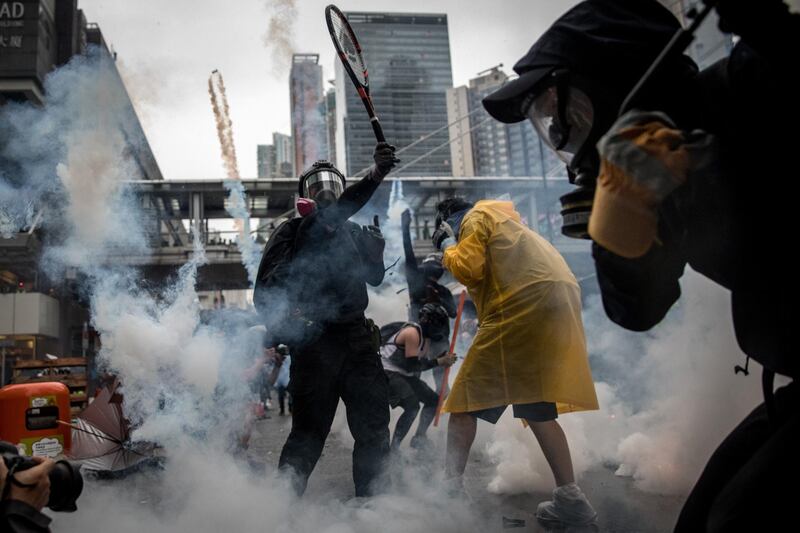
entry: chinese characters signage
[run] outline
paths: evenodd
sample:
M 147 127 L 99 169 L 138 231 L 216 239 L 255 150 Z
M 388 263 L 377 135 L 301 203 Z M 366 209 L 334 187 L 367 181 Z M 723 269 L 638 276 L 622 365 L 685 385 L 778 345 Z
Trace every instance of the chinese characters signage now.
M 54 21 L 54 10 L 55 2 L 51 0 L 0 0 L 0 79 L 36 79 L 40 81 L 52 66 L 51 57 L 57 44 Z

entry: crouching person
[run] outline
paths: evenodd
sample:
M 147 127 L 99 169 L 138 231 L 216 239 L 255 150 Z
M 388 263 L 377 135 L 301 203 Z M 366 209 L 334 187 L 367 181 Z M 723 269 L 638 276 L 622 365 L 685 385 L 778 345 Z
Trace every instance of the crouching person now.
M 411 442 L 412 448 L 424 448 L 429 444 L 426 435 L 427 430 L 434 418 L 438 402 L 438 395 L 419 377 L 422 371 L 452 365 L 455 360 L 454 354 L 432 352 L 432 342 L 436 340 L 441 331 L 449 325 L 447 312 L 441 305 L 428 303 L 422 306 L 419 312 L 419 323 L 410 322 L 401 325 L 399 329 L 382 343 L 381 349 L 382 363 L 389 381 L 389 401 L 392 408 L 401 407 L 403 412 L 396 424 L 391 443 L 391 450 L 396 451 L 409 431 L 422 405 L 422 409 L 416 433 Z

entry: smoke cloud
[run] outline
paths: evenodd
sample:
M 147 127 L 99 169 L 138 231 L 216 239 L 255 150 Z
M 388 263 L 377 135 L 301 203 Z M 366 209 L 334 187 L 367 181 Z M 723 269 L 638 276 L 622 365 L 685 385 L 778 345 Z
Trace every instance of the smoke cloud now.
M 761 401 L 757 369 L 749 378 L 734 375 L 733 366 L 742 363 L 744 356 L 736 344 L 731 322 L 729 293 L 698 274 L 689 270 L 682 280 L 682 299 L 661 324 L 645 335 L 627 332 L 612 324 L 605 316 L 599 298 L 593 297 L 583 312 L 593 373 L 596 380 L 600 411 L 568 414 L 558 418 L 568 437 L 578 477 L 589 469 L 610 466 L 620 475 L 633 477 L 637 487 L 648 492 L 686 494 L 696 480 L 712 451 L 743 417 Z M 486 447 L 487 454 L 497 465 L 496 475 L 488 486 L 495 493 L 516 493 L 551 488 L 552 478 L 546 462 L 530 432 L 506 414 L 497 426 Z
M 246 268 L 251 288 L 255 283 L 259 260 L 259 250 L 251 234 L 250 223 L 250 215 L 246 202 L 246 197 L 239 173 L 234 140 L 232 121 L 223 78 L 221 72 L 214 70 L 209 78 L 208 83 L 208 90 L 221 148 L 222 159 L 227 173 L 228 180 L 224 182 L 224 187 L 230 192 L 225 206 L 226 212 L 233 217 L 237 231 L 237 247 L 241 253 L 242 263 Z
M 267 29 L 263 37 L 264 44 L 272 53 L 273 72 L 278 75 L 286 72 L 291 64 L 291 58 L 296 48 L 294 40 L 294 29 L 297 16 L 296 0 L 268 0 L 265 5 L 268 15 L 268 22 Z

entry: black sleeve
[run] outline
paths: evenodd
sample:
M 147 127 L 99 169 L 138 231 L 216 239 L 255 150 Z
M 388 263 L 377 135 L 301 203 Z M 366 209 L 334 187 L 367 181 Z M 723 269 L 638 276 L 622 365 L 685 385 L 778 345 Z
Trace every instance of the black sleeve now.
M 3 532 L 14 533 L 50 533 L 49 526 L 51 519 L 28 504 L 17 500 L 5 500 L 0 503 L 0 528 Z
M 410 232 L 410 227 L 403 227 L 402 230 L 403 244 L 405 259 L 405 263 L 406 275 L 410 272 L 418 272 L 419 269 L 413 249 Z
M 593 254 L 604 307 L 607 315 L 612 321 L 625 328 L 635 331 L 645 331 L 659 323 L 680 295 L 679 279 L 683 272 L 686 262 L 676 251 L 671 251 L 662 246 L 656 245 L 643 257 L 636 259 L 627 259 L 616 255 L 593 242 Z
M 335 204 L 326 209 L 320 211 L 319 216 L 320 221 L 329 226 L 338 227 L 355 214 L 368 202 L 382 181 L 382 176 L 373 165 L 366 176 L 345 190 Z

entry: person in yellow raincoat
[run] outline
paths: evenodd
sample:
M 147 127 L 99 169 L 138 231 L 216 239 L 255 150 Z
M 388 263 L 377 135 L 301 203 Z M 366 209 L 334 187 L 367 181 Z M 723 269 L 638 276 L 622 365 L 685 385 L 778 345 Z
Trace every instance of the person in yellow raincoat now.
M 495 424 L 508 405 L 512 405 L 514 416 L 522 419 L 530 426 L 553 472 L 557 486 L 553 501 L 540 504 L 537 515 L 541 521 L 582 524 L 594 522 L 596 514 L 576 484 L 566 436 L 556 420 L 558 414 L 599 408 L 589 366 L 581 314 L 580 287 L 564 259 L 550 243 L 523 224 L 512 203 L 507 201 L 483 200 L 473 205 L 459 198 L 450 198 L 438 204 L 438 228 L 433 237 L 435 247 L 444 251 L 443 265 L 456 279 L 465 285 L 477 309 L 479 326 L 474 340 L 443 407 L 443 411 L 451 413 L 448 426 L 446 476 L 458 487 L 475 435 L 478 417 Z

